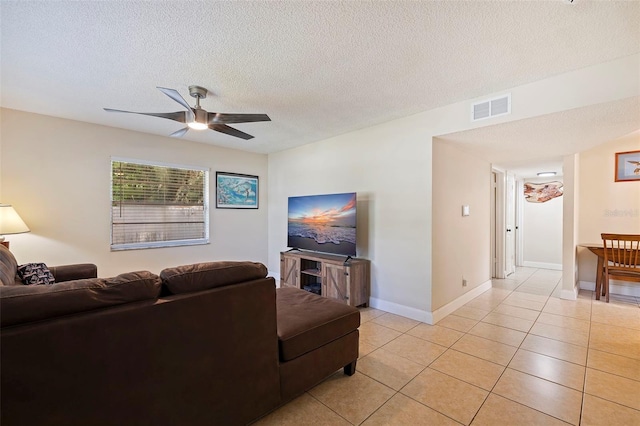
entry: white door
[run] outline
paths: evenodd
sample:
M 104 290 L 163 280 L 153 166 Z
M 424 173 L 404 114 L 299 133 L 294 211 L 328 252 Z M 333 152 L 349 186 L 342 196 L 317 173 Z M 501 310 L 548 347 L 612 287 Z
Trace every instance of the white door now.
M 492 277 L 501 279 L 505 278 L 505 197 L 505 173 L 494 168 L 492 175 L 491 208 L 491 257 L 492 263 L 491 265 Z
M 492 278 L 498 278 L 499 276 L 497 261 L 498 258 L 497 253 L 498 250 L 497 243 L 498 238 L 497 233 L 497 204 L 498 200 L 497 189 L 497 173 L 492 170 L 491 181 L 491 191 L 490 214 L 491 218 L 490 225 L 490 232 L 491 262 L 490 269 Z
M 515 206 L 516 192 L 515 178 L 513 174 L 508 173 L 506 177 L 506 188 L 505 223 L 505 272 L 507 276 L 515 272 L 515 242 L 516 210 Z

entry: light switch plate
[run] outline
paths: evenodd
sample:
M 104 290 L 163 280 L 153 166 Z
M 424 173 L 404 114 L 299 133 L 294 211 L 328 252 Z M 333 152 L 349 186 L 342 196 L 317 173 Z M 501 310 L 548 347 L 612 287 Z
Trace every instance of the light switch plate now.
M 470 209 L 469 205 L 463 205 L 462 208 L 462 216 L 469 216 L 470 214 Z

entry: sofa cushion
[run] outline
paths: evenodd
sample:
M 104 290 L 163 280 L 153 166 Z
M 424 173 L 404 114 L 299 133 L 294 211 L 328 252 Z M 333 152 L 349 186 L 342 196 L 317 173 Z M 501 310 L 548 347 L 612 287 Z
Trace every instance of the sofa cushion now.
M 11 252 L 4 245 L 0 244 L 0 285 L 5 286 L 11 286 L 16 284 L 16 280 L 20 280 L 17 277 L 17 263 L 15 258 Z
M 49 268 L 55 278 L 56 283 L 67 281 L 92 278 L 97 278 L 97 266 L 94 264 L 85 263 L 81 264 L 77 264 L 54 266 L 49 266 Z
M 279 288 L 276 292 L 277 328 L 281 361 L 289 361 L 348 334 L 358 328 L 360 324 L 360 313 L 358 309 L 296 288 Z
M 141 271 L 122 274 L 112 278 L 103 279 L 99 278 L 78 280 L 59 283 L 48 286 L 0 286 L 0 326 L 5 326 L 56 317 L 131 302 L 157 298 L 159 293 L 161 284 L 158 276 L 146 271 Z
M 164 269 L 160 274 L 163 286 L 172 294 L 177 294 L 194 292 L 254 280 L 267 277 L 267 267 L 261 263 L 242 261 L 220 261 L 218 262 L 212 262 L 187 265 Z
M 25 285 L 44 285 L 53 284 L 55 280 L 54 276 L 45 263 L 29 263 L 27 264 L 18 266 L 17 273 Z

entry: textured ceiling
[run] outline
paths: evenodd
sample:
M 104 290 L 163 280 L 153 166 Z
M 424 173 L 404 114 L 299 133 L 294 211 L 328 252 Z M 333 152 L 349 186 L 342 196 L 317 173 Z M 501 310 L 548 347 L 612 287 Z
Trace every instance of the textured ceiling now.
M 262 153 L 275 152 L 417 113 L 640 52 L 640 1 L 603 2 L 576 0 L 572 6 L 563 1 L 303 1 L 0 1 L 1 34 L 1 105 L 5 107 L 161 135 L 180 129 L 181 124 L 159 118 L 103 112 L 102 107 L 149 112 L 179 111 L 180 107 L 156 89 L 156 85 L 176 89 L 192 104 L 186 87 L 195 83 L 213 92 L 201 104 L 207 111 L 268 113 L 273 122 L 234 125 L 256 137 L 246 141 L 212 131 L 187 133 L 189 140 Z

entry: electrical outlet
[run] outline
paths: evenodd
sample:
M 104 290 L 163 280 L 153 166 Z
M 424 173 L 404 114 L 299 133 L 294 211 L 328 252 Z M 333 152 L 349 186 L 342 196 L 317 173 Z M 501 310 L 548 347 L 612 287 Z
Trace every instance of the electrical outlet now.
M 467 280 L 463 278 L 462 281 L 462 286 L 465 287 L 467 286 Z

